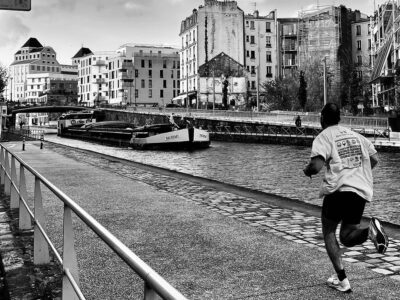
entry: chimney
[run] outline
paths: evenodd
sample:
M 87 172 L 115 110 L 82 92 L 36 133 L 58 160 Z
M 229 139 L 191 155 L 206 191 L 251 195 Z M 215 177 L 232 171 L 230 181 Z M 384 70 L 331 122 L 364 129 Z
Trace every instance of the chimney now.
M 259 17 L 259 11 L 257 10 L 255 10 L 253 14 L 254 17 L 257 18 Z

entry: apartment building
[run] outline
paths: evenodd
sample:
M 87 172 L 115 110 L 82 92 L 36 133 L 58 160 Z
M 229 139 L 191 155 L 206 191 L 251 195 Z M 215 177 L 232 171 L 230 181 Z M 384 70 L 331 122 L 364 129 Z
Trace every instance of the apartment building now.
M 178 49 L 172 46 L 156 45 L 132 44 L 124 44 L 116 52 L 122 64 L 119 70 L 118 77 L 122 81 L 119 88 L 125 100 L 121 103 L 126 103 L 138 105 L 154 105 L 163 106 L 171 102 L 171 100 L 179 94 L 180 84 L 180 63 Z M 114 83 L 114 86 L 119 83 Z
M 179 35 L 181 40 L 180 59 L 181 74 L 180 79 L 180 95 L 175 99 L 185 105 L 188 96 L 190 105 L 198 105 L 199 95 L 199 75 L 198 70 L 201 65 L 206 64 L 219 54 L 223 53 L 241 65 L 245 65 L 244 46 L 244 12 L 237 5 L 237 1 L 227 1 L 205 0 L 204 4 L 193 10 L 191 15 L 181 22 L 181 27 Z
M 26 98 L 27 86 L 27 78 L 29 74 L 44 73 L 61 73 L 61 66 L 57 60 L 56 53 L 52 47 L 44 46 L 35 38 L 29 38 L 18 51 L 14 54 L 14 60 L 9 67 L 9 79 L 6 91 L 6 98 L 11 101 L 19 101 L 23 103 L 27 102 Z
M 399 59 L 400 31 L 399 33 L 400 24 L 399 15 L 400 17 L 399 1 L 388 1 L 378 6 L 374 13 L 372 27 L 372 55 L 373 59 L 372 63 L 373 67 L 371 78 L 372 86 L 372 106 L 387 111 L 394 109 L 400 103 L 395 81 L 396 78 L 395 73 L 400 67 Z
M 369 101 L 371 86 L 369 83 L 371 78 L 372 64 L 372 35 L 371 26 L 372 22 L 371 18 L 366 15 L 356 11 L 356 16 L 355 21 L 353 21 L 351 25 L 352 43 L 352 59 L 354 67 L 354 72 L 352 81 L 358 81 L 357 85 L 353 87 L 352 96 L 356 98 L 352 101 L 359 101 L 359 107 L 362 108 L 370 104 Z
M 259 89 L 260 84 L 266 81 L 270 81 L 276 78 L 278 71 L 278 60 L 277 51 L 278 47 L 277 34 L 277 26 L 276 11 L 271 12 L 265 16 L 261 16 L 257 10 L 252 14 L 248 14 L 244 16 L 245 26 L 244 35 L 245 33 L 245 65 L 249 75 L 247 83 L 247 88 L 254 96 Z
M 278 18 L 278 47 L 277 51 L 278 55 L 278 75 L 283 77 L 292 75 L 298 68 L 298 30 L 299 18 Z
M 87 51 L 86 55 L 81 48 L 73 58 L 78 64 L 78 102 L 84 105 L 91 106 L 103 104 L 108 104 L 109 97 L 108 76 L 108 59 L 115 56 L 115 52 L 111 51 L 97 52 Z
M 64 96 L 67 100 L 67 98 L 72 102 L 76 101 L 77 95 L 77 75 L 73 74 L 51 73 L 38 73 L 34 74 L 28 74 L 26 82 L 26 92 L 25 99 L 27 103 L 42 103 L 40 104 L 48 103 L 49 95 L 56 95 Z

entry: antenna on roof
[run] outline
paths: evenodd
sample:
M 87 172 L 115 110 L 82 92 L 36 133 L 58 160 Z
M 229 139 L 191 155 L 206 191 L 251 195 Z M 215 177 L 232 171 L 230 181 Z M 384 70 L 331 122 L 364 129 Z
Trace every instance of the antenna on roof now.
M 254 11 L 258 10 L 257 9 L 257 3 L 255 2 L 251 2 L 254 7 Z

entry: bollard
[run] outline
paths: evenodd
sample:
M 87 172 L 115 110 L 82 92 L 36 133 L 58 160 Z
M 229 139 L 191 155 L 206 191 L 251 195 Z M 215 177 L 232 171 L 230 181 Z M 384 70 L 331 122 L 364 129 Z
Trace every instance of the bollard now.
M 44 135 L 42 134 L 40 139 L 41 141 L 40 145 L 40 149 L 43 149 Z
M 23 151 L 25 151 L 25 137 L 23 137 L 22 150 Z

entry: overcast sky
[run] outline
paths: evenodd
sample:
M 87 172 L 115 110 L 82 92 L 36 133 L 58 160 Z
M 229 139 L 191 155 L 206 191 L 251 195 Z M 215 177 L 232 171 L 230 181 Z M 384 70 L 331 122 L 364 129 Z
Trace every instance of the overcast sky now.
M 8 11 L 0 11 L 0 64 L 7 66 L 12 62 L 14 53 L 31 37 L 37 38 L 43 45 L 52 46 L 57 53 L 58 61 L 64 64 L 70 64 L 72 56 L 79 50 L 82 45 L 94 51 L 116 50 L 120 45 L 127 43 L 134 43 L 179 45 L 179 38 L 180 22 L 191 14 L 192 10 L 203 4 L 204 0 L 31 0 L 32 9 L 28 12 Z M 277 9 L 278 17 L 296 17 L 299 10 L 309 9 L 313 5 L 338 5 L 342 4 L 352 9 L 357 9 L 366 14 L 372 14 L 374 6 L 374 0 L 344 0 L 338 1 L 292 0 L 258 0 L 254 1 L 238 0 L 238 6 L 246 13 L 252 13 L 256 7 L 263 16 L 267 15 L 271 10 Z M 376 5 L 384 3 L 384 0 L 376 0 Z

